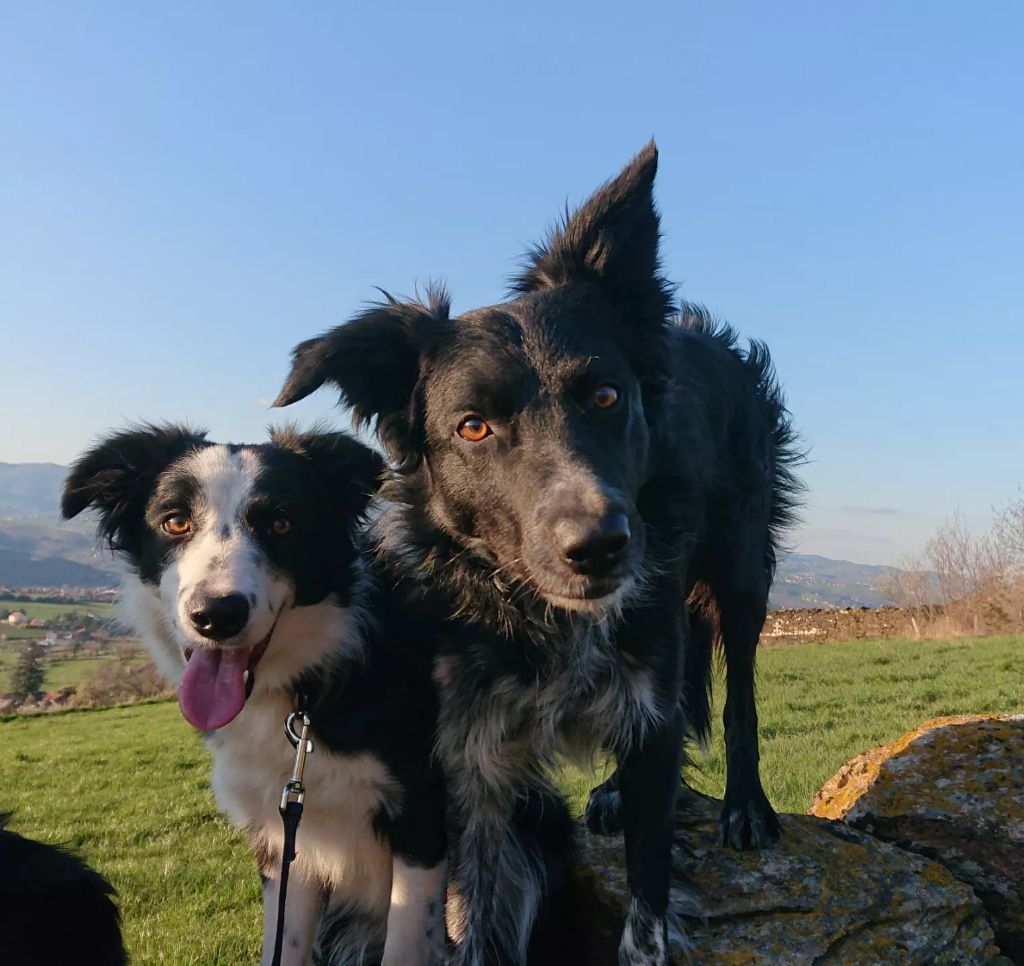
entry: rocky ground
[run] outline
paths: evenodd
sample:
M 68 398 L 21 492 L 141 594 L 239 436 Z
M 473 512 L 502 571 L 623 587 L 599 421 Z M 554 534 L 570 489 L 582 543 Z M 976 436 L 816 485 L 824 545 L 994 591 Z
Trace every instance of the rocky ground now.
M 930 721 L 891 744 L 870 751 L 849 762 L 818 792 L 810 814 L 841 821 L 881 839 L 942 863 L 960 880 L 970 885 L 983 902 L 1003 954 L 1024 963 L 1024 716 L 952 716 Z
M 1024 716 L 984 715 L 929 721 L 890 745 L 874 749 L 849 762 L 818 794 L 810 815 L 780 815 L 784 834 L 775 845 L 760 852 L 734 852 L 718 845 L 718 801 L 687 792 L 678 815 L 674 862 L 677 927 L 675 962 L 710 966 L 830 964 L 959 964 L 971 966 L 1024 963 Z M 575 886 L 581 944 L 565 961 L 614 966 L 626 890 L 621 836 L 600 837 L 581 832 L 582 864 Z

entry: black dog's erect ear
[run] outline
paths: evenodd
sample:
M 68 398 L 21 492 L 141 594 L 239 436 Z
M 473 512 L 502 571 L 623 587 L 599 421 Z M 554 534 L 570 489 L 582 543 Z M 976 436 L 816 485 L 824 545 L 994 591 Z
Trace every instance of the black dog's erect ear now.
M 373 422 L 381 439 L 393 454 L 404 459 L 413 423 L 413 396 L 420 374 L 420 362 L 424 342 L 431 330 L 448 319 L 449 300 L 442 288 L 430 291 L 428 302 L 401 303 L 389 297 L 385 303 L 373 306 L 346 323 L 318 337 L 299 344 L 293 351 L 292 369 L 273 406 L 282 407 L 302 399 L 326 383 L 336 386 L 351 409 L 357 423 Z
M 345 433 L 318 429 L 302 432 L 290 427 L 272 428 L 270 434 L 273 443 L 308 459 L 327 486 L 331 497 L 355 523 L 365 512 L 372 496 L 376 493 L 386 466 L 380 454 Z
M 579 208 L 552 231 L 545 243 L 537 246 L 527 254 L 525 270 L 512 279 L 512 290 L 520 295 L 570 283 L 591 280 L 601 283 L 613 298 L 652 300 L 649 309 L 664 316 L 670 312 L 670 294 L 659 270 L 659 216 L 654 203 L 653 188 L 658 159 L 657 149 L 653 139 L 615 178 L 601 187 Z
M 75 517 L 91 505 L 100 512 L 99 531 L 113 546 L 131 508 L 138 507 L 141 496 L 141 485 L 150 481 L 164 468 L 191 449 L 204 444 L 206 432 L 169 424 L 134 427 L 105 437 L 78 459 L 71 467 L 65 482 L 61 502 L 61 514 L 66 520 Z

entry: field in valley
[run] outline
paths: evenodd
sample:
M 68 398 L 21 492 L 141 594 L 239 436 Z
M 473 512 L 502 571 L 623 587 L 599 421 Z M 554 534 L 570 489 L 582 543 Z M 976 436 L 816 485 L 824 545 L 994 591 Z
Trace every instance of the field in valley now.
M 120 658 L 109 648 L 99 656 L 60 657 L 43 659 L 44 679 L 43 692 L 53 692 L 69 686 L 76 686 L 93 676 L 109 663 L 117 661 L 127 664 L 143 663 L 145 657 Z M 10 690 L 13 671 L 17 663 L 21 647 L 25 646 L 25 642 L 0 646 L 0 693 Z
M 76 686 L 99 671 L 106 664 L 117 659 L 113 643 L 72 656 L 64 649 L 43 656 L 44 675 L 43 690 L 49 692 L 70 686 Z M 115 617 L 114 605 L 104 602 L 81 601 L 56 603 L 34 601 L 22 602 L 0 600 L 0 607 L 8 611 L 23 611 L 29 619 L 66 622 L 73 614 L 83 621 L 90 615 L 105 623 Z M 31 641 L 39 641 L 54 633 L 51 628 L 14 627 L 5 621 L 0 621 L 0 693 L 8 691 L 11 685 L 11 676 L 22 649 Z M 137 659 L 129 658 L 129 663 L 135 663 Z
M 199 737 L 184 723 L 173 700 L 109 709 L 0 720 L 0 808 L 16 810 L 12 829 L 76 848 L 109 877 L 119 891 L 126 936 L 135 963 L 220 964 L 256 961 L 260 924 L 258 880 L 243 837 L 220 819 L 208 788 L 208 757 Z M 940 641 L 867 641 L 770 647 L 761 652 L 759 668 L 763 774 L 768 795 L 780 811 L 805 811 L 817 789 L 849 758 L 871 746 L 891 740 L 926 718 L 962 712 L 1024 712 L 1024 682 L 1020 662 L 1024 636 Z M 725 764 L 719 725 L 709 748 L 688 772 L 689 781 L 700 790 L 721 795 Z M 567 768 L 561 778 L 576 810 L 581 809 L 594 775 Z

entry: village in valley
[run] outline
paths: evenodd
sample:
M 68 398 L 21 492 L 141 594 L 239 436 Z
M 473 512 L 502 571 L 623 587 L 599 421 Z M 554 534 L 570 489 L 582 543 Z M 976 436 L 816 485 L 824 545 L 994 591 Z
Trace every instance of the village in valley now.
M 147 661 L 139 641 L 114 618 L 115 588 L 88 588 L 0 587 L 0 714 L 46 712 L 69 707 L 92 707 L 159 694 L 163 689 Z

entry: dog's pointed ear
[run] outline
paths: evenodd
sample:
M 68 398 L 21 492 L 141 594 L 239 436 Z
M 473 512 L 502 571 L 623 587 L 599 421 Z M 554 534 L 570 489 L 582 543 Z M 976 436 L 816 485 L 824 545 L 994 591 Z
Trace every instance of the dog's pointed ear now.
M 105 437 L 73 463 L 66 478 L 61 499 L 61 512 L 65 519 L 73 518 L 91 506 L 100 512 L 99 531 L 113 547 L 132 507 L 139 507 L 144 498 L 143 487 L 174 460 L 205 442 L 205 432 L 178 425 L 167 424 L 134 427 Z
M 653 189 L 658 159 L 657 147 L 652 139 L 626 166 L 617 177 L 601 187 L 581 206 L 552 231 L 546 241 L 528 253 L 524 270 L 512 279 L 513 292 L 521 294 L 553 288 L 569 283 L 588 280 L 601 282 L 613 297 L 630 295 L 638 290 L 642 293 L 653 286 L 661 291 L 667 301 L 663 311 L 668 312 L 668 291 L 659 274 L 659 216 L 654 203 Z
M 372 423 L 389 452 L 403 463 L 408 457 L 415 423 L 414 398 L 419 378 L 424 344 L 433 330 L 448 320 L 450 302 L 443 288 L 431 289 L 427 303 L 414 302 L 402 303 L 388 297 L 386 302 L 373 306 L 348 322 L 318 337 L 299 344 L 294 351 L 291 371 L 273 406 L 282 407 L 302 399 L 326 383 L 337 386 L 345 403 L 351 407 L 356 424 Z
M 340 507 L 354 525 L 362 517 L 379 486 L 386 467 L 385 461 L 379 453 L 345 433 L 320 429 L 301 432 L 289 427 L 271 429 L 272 442 L 309 460 L 327 488 L 332 502 Z

